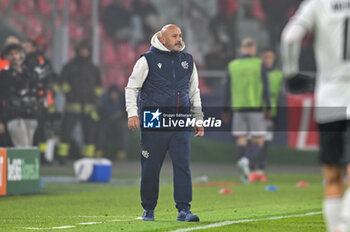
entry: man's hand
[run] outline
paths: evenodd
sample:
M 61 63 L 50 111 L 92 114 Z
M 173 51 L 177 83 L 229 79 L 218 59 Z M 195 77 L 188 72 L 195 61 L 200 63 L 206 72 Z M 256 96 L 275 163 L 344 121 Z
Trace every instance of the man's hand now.
M 128 128 L 131 130 L 135 130 L 139 128 L 139 117 L 137 116 L 133 116 L 129 118 L 128 119 Z
M 199 127 L 195 126 L 194 129 L 195 134 L 196 132 L 195 137 L 200 137 L 204 136 L 204 127 L 203 126 Z
M 5 131 L 5 127 L 3 123 L 0 123 L 0 134 L 3 134 Z

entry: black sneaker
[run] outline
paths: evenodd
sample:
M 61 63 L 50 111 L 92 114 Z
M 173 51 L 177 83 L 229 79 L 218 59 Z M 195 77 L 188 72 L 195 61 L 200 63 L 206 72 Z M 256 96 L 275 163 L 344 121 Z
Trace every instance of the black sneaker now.
M 190 210 L 188 209 L 182 209 L 182 210 L 178 212 L 177 221 L 181 221 L 194 222 L 199 222 L 199 217 L 196 215 L 192 214 Z
M 142 220 L 145 221 L 154 221 L 154 210 L 145 209 L 142 216 Z

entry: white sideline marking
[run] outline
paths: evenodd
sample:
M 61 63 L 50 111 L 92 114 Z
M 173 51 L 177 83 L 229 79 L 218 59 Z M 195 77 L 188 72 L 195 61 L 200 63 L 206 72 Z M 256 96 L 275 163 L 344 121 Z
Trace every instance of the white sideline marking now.
M 49 229 L 64 229 L 71 228 L 75 228 L 75 226 L 60 226 L 58 227 L 52 227 Z
M 42 230 L 43 228 L 29 227 L 22 227 L 22 229 L 35 230 Z
M 267 218 L 255 219 L 245 219 L 241 220 L 229 221 L 222 222 L 210 224 L 205 226 L 201 226 L 189 228 L 181 229 L 170 231 L 168 232 L 184 232 L 198 230 L 211 228 L 220 227 L 233 224 L 243 223 L 247 222 L 266 221 L 275 220 L 289 218 L 298 217 L 302 217 L 314 215 L 322 214 L 322 211 L 318 211 L 320 212 L 313 212 L 302 214 L 291 215 L 285 216 L 279 216 Z
M 47 228 L 31 227 L 21 227 L 19 228 L 30 230 L 47 230 L 64 229 L 74 228 L 77 226 L 73 225 L 68 225 L 70 226 L 65 226 L 51 227 Z M 107 222 L 115 222 L 128 221 L 130 220 L 126 220 L 114 219 L 116 220 L 112 220 L 103 222 L 88 222 L 76 223 L 76 225 L 88 225 L 101 224 Z
M 44 230 L 59 229 L 63 229 L 74 228 L 77 226 L 60 226 L 58 227 L 43 228 L 31 227 L 22 227 L 22 229 L 35 230 Z
M 84 222 L 82 223 L 77 223 L 80 225 L 87 225 L 100 224 L 104 222 Z

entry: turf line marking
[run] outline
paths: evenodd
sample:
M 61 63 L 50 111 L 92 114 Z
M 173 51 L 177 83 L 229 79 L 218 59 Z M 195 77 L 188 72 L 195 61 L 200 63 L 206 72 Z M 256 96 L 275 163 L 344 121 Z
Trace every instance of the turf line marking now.
M 43 230 L 43 228 L 29 227 L 22 227 L 22 229 L 35 230 Z
M 277 216 L 268 218 L 254 219 L 247 219 L 231 221 L 227 221 L 216 223 L 210 224 L 205 226 L 201 226 L 189 228 L 180 229 L 171 231 L 168 232 L 184 232 L 198 230 L 211 228 L 220 227 L 233 224 L 243 223 L 247 222 L 266 221 L 275 220 L 289 218 L 298 217 L 302 217 L 315 215 L 322 214 L 322 211 L 317 211 L 319 212 L 312 212 L 303 214 L 299 214 L 283 216 Z
M 72 226 L 68 225 L 70 226 L 61 226 L 55 227 L 45 228 L 29 227 L 22 227 L 22 229 L 33 230 L 48 230 L 61 229 L 65 229 L 74 228 L 77 226 Z
M 64 229 L 74 228 L 77 227 L 73 225 L 71 226 L 65 226 L 51 227 L 47 228 L 31 227 L 21 227 L 19 228 L 30 230 L 47 230 Z M 115 219 L 116 220 L 112 220 L 101 222 L 88 222 L 76 223 L 76 225 L 89 225 L 100 224 L 108 222 L 118 222 L 129 221 L 131 220 L 127 220 Z
M 74 228 L 77 226 L 59 226 L 57 227 L 52 227 L 49 229 L 65 229 L 70 228 Z
M 84 222 L 82 223 L 77 223 L 80 225 L 87 225 L 100 224 L 104 222 Z

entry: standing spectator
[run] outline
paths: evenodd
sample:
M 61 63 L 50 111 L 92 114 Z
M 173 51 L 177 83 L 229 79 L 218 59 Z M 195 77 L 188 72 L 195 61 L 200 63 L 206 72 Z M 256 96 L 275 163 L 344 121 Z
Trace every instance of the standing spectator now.
M 205 69 L 210 70 L 226 70 L 227 66 L 227 64 L 229 60 L 227 52 L 227 46 L 224 44 L 218 41 L 216 41 L 210 52 L 206 54 L 204 58 L 205 62 Z M 207 78 L 205 79 L 205 83 L 211 87 L 215 87 L 219 85 L 219 84 L 217 80 L 217 76 L 211 76 L 211 78 Z
M 37 80 L 39 78 L 31 70 L 22 64 L 25 58 L 25 54 L 20 44 L 10 44 L 3 49 L 2 56 L 9 61 L 10 65 L 8 68 L 3 69 L 0 73 L 0 100 L 2 104 L 1 114 L 1 129 L 3 129 L 5 124 L 11 138 L 12 144 L 16 147 L 28 147 L 33 146 L 33 137 L 38 124 L 37 118 L 40 113 L 43 106 L 42 98 L 39 93 L 39 88 Z
M 36 42 L 31 40 L 28 40 L 22 43 L 22 45 L 26 54 L 24 65 L 30 69 L 38 77 L 37 84 L 39 88 L 39 95 L 44 99 L 44 105 L 42 111 L 38 120 L 38 127 L 36 131 L 35 136 L 34 143 L 38 146 L 41 153 L 42 162 L 45 162 L 44 155 L 46 151 L 47 147 L 46 143 L 48 138 L 53 137 L 53 120 L 55 113 L 53 90 L 53 83 L 56 76 L 53 71 L 51 64 L 48 59 L 47 59 L 42 55 L 43 51 L 39 51 Z
M 6 128 L 4 124 L 2 123 L 0 123 L 0 146 L 6 147 L 11 145 L 9 136 L 6 130 Z M 18 38 L 14 36 L 10 36 L 8 37 L 7 37 L 5 42 L 4 47 L 11 44 L 19 44 L 20 42 Z M 0 55 L 0 71 L 4 69 L 9 67 L 9 61 L 2 57 L 4 56 Z M 2 103 L 0 103 L 0 115 L 2 115 L 1 111 L 2 107 Z
M 97 111 L 95 106 L 102 93 L 101 82 L 99 70 L 91 61 L 91 47 L 89 42 L 83 39 L 76 48 L 76 56 L 64 66 L 60 77 L 61 87 L 66 99 L 66 102 L 64 110 L 64 116 L 61 128 L 60 142 L 58 148 L 58 154 L 60 158 L 60 163 L 64 164 L 69 153 L 69 142 L 71 138 L 72 131 L 79 120 L 82 124 L 84 139 L 83 155 L 87 157 L 93 157 L 95 152 L 95 147 L 94 143 L 95 139 L 95 124 L 98 119 Z
M 4 46 L 6 46 L 10 44 L 19 44 L 20 42 L 18 38 L 14 36 L 9 36 L 8 38 L 7 36 Z M 9 65 L 9 61 L 6 61 L 8 60 L 2 58 L 1 56 L 0 58 L 0 71 L 4 68 L 8 67 Z
M 261 0 L 261 7 L 266 17 L 266 25 L 269 36 L 270 46 L 274 48 L 278 46 L 279 42 L 280 35 L 285 24 L 287 23 L 288 19 L 288 14 L 291 7 L 291 0 L 283 0 L 285 1 L 277 0 Z
M 128 128 L 134 131 L 140 127 L 140 118 L 143 119 L 143 111 L 148 107 L 157 106 L 161 108 L 173 108 L 182 109 L 179 113 L 191 111 L 196 119 L 203 120 L 203 114 L 201 108 L 201 103 L 200 94 L 198 86 L 198 76 L 195 64 L 191 55 L 183 51 L 185 45 L 182 39 L 182 34 L 180 28 L 175 25 L 170 24 L 165 26 L 152 37 L 150 50 L 142 55 L 135 65 L 126 88 L 126 109 L 128 113 Z M 199 221 L 199 217 L 191 213 L 190 208 L 190 203 L 192 200 L 192 184 L 190 166 L 190 131 L 174 129 L 170 131 L 149 131 L 142 127 L 141 134 L 141 164 L 142 168 L 141 185 L 141 203 L 144 209 L 142 217 L 143 221 L 154 221 L 154 210 L 157 204 L 159 192 L 159 176 L 162 164 L 166 154 L 168 151 L 172 160 L 174 171 L 174 198 L 178 212 L 177 221 Z M 195 136 L 204 136 L 204 128 L 195 126 Z M 153 114 L 154 119 L 159 116 L 159 110 Z M 139 104 L 137 104 L 138 93 L 140 93 Z
M 96 156 L 100 157 L 108 154 L 112 149 L 113 158 L 126 159 L 127 146 L 128 140 L 128 133 L 126 125 L 125 104 L 125 100 L 119 88 L 115 85 L 111 85 L 106 93 L 104 93 L 102 97 L 102 101 L 101 105 L 99 109 L 99 119 L 97 132 L 96 151 Z M 106 147 L 106 144 L 110 145 L 108 150 Z
M 133 10 L 135 14 L 139 16 L 142 24 L 143 34 L 144 34 L 144 38 L 142 42 L 149 41 L 154 33 L 159 24 L 159 20 L 160 20 L 158 12 L 156 8 L 152 3 L 150 0 L 135 0 L 137 1 L 133 1 Z
M 263 110 L 264 102 L 266 102 L 267 108 L 267 116 L 269 115 L 270 109 L 269 87 L 265 68 L 260 58 L 255 57 L 257 49 L 255 41 L 250 38 L 247 38 L 242 41 L 241 50 L 242 55 L 241 57 L 230 62 L 228 66 L 229 78 L 230 84 L 229 84 L 231 95 L 231 105 L 233 109 L 233 135 L 237 137 L 236 141 L 237 145 L 237 152 L 238 160 L 237 164 L 241 171 L 241 181 L 248 184 L 250 172 L 249 165 L 250 159 L 255 158 L 260 152 L 264 144 L 264 137 L 266 132 L 265 119 Z M 252 136 L 252 141 L 251 146 L 248 146 L 248 136 Z
M 278 103 L 281 96 L 282 84 L 283 77 L 281 71 L 275 67 L 275 63 L 276 59 L 276 55 L 273 49 L 267 48 L 262 51 L 261 56 L 262 61 L 266 69 L 269 85 L 270 96 L 271 112 L 271 119 L 266 120 L 267 131 L 265 137 L 265 141 L 261 152 L 257 154 L 255 158 L 251 159 L 250 165 L 251 173 L 249 178 L 250 182 L 259 181 L 263 182 L 267 182 L 268 179 L 265 175 L 265 170 L 267 159 L 269 142 L 273 141 L 273 128 L 276 123 L 278 108 Z
M 231 59 L 235 57 L 236 53 L 237 39 L 237 20 L 238 4 L 236 0 L 217 0 L 218 9 L 218 13 L 211 19 L 210 25 L 210 29 L 215 41 L 225 44 L 228 44 L 228 50 Z
M 227 54 L 227 47 L 224 43 L 217 41 L 216 41 L 210 52 L 205 55 L 205 68 L 209 70 L 223 70 L 227 68 L 227 64 L 229 60 L 229 58 Z
M 123 0 L 113 0 L 113 1 L 110 5 L 106 6 L 105 10 L 103 13 L 102 21 L 105 29 L 107 33 L 108 34 L 113 38 L 114 38 L 119 42 L 126 42 L 131 38 L 132 32 L 132 12 L 128 9 L 127 9 L 123 3 Z

